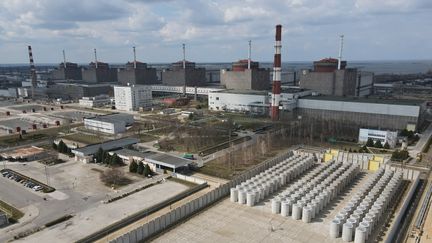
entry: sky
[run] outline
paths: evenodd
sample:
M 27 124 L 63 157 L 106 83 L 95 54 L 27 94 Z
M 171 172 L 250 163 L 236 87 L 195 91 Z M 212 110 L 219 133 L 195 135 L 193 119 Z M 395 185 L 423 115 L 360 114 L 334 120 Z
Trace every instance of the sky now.
M 247 57 L 248 41 L 252 40 L 252 59 L 259 61 L 273 61 L 275 25 L 282 24 L 283 28 L 282 43 L 282 58 L 284 62 L 317 60 L 326 57 L 337 57 L 339 47 L 339 35 L 344 34 L 344 60 L 432 60 L 432 0 L 250 0 L 72 0 L 0 0 L 0 64 L 28 63 L 27 45 L 32 45 L 35 63 L 58 63 L 63 60 L 62 49 L 66 52 L 67 62 L 88 63 L 94 59 L 93 49 L 97 48 L 98 60 L 113 63 L 122 63 L 133 59 L 132 47 L 136 46 L 138 60 L 150 63 L 168 63 L 182 59 L 182 43 L 186 44 L 186 55 L 188 60 L 199 62 L 231 62 Z

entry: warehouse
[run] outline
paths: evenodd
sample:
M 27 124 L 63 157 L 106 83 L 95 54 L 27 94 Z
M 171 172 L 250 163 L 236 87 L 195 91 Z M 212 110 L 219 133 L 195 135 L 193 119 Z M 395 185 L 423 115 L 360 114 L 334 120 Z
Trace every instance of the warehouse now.
M 265 114 L 268 110 L 268 104 L 269 102 L 268 91 L 254 91 L 248 90 L 244 91 L 238 90 L 222 90 L 224 91 L 213 92 L 209 93 L 208 99 L 209 109 L 215 111 L 222 111 L 245 112 L 255 112 Z
M 14 150 L 10 151 L 1 153 L 0 156 L 7 159 L 11 160 L 30 161 L 41 159 L 46 157 L 47 156 L 47 152 L 43 149 L 38 147 L 32 146 L 30 147 L 21 148 Z
M 75 156 L 75 161 L 80 161 L 85 163 L 89 163 L 93 161 L 93 157 L 101 147 L 104 151 L 110 151 L 119 149 L 135 144 L 139 142 L 139 139 L 127 137 L 126 138 L 116 139 L 118 140 L 113 140 L 102 143 L 89 145 L 85 147 L 74 149 L 73 148 L 72 152 Z
M 424 108 L 424 102 L 413 100 L 391 100 L 377 99 L 353 98 L 330 96 L 310 96 L 298 100 L 297 105 L 297 112 L 299 116 L 307 116 L 319 119 L 349 122 L 357 125 L 361 127 L 371 127 L 380 129 L 401 130 L 405 129 L 412 130 L 416 130 L 418 125 L 422 123 L 422 115 Z
M 99 116 L 84 119 L 84 124 L 86 129 L 111 134 L 116 134 L 125 132 L 128 126 L 130 126 L 133 124 L 134 120 L 133 116 L 128 114 L 111 114 L 107 115 Z

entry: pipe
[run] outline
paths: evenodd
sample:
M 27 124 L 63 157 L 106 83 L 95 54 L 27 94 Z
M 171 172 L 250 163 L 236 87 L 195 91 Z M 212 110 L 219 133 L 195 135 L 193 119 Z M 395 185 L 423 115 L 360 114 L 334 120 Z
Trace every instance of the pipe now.
M 341 68 L 342 55 L 343 49 L 343 43 L 344 35 L 340 35 L 340 46 L 339 50 L 338 63 L 338 70 L 342 69 Z
M 136 49 L 134 45 L 133 49 L 134 59 L 134 69 L 138 68 L 137 67 L 136 54 Z
M 66 59 L 65 50 L 62 51 L 63 55 L 63 63 L 65 70 L 66 68 Z
M 96 48 L 95 47 L 94 51 L 95 63 L 95 67 L 97 70 L 98 66 L 97 53 Z
M 248 55 L 248 68 L 250 71 L 251 67 L 251 40 L 249 40 L 249 44 Z

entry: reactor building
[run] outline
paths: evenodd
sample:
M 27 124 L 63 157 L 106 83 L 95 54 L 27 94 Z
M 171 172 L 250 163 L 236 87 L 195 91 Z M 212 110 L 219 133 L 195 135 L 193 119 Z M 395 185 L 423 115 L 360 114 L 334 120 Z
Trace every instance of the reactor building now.
M 197 68 L 195 62 L 193 62 L 182 60 L 184 61 L 179 61 L 171 64 L 170 68 L 162 71 L 162 82 L 164 85 L 175 86 L 180 86 L 184 85 L 189 86 L 201 86 L 205 85 L 206 79 L 206 73 L 205 68 Z
M 117 82 L 117 70 L 115 69 L 110 68 L 108 63 L 101 62 L 97 61 L 98 62 L 92 62 L 89 64 L 89 68 L 85 69 L 82 70 L 82 79 L 87 82 L 92 83 L 100 83 L 113 82 Z
M 221 85 L 225 86 L 227 89 L 244 90 L 268 90 L 270 87 L 270 71 L 267 69 L 259 68 L 259 63 L 246 59 L 244 60 L 240 60 L 232 64 L 232 70 L 225 69 L 221 69 L 220 74 Z
M 149 68 L 146 63 L 138 62 L 140 61 L 127 62 L 124 69 L 119 69 L 118 74 L 118 82 L 123 85 L 132 84 L 145 85 L 158 84 L 157 76 L 155 68 Z
M 51 75 L 51 79 L 56 80 L 82 80 L 82 74 L 81 70 L 78 65 L 79 64 L 68 62 L 63 62 L 59 64 L 58 68 L 52 71 Z

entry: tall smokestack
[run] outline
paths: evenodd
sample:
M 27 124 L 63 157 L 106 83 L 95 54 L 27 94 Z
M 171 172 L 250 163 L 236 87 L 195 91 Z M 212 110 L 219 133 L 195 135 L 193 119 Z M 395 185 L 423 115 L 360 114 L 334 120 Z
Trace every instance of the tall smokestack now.
M 281 33 L 282 28 L 281 24 L 276 26 L 275 47 L 274 63 L 273 74 L 272 95 L 271 110 L 271 119 L 274 121 L 279 120 L 279 105 L 280 101 L 281 85 Z
M 251 40 L 249 40 L 249 44 L 248 55 L 248 69 L 251 69 Z
M 36 69 L 34 63 L 33 55 L 32 53 L 32 49 L 30 45 L 28 47 L 29 60 L 30 64 L 31 79 L 32 89 L 31 88 L 32 96 L 32 100 L 34 97 L 34 90 L 36 86 L 37 88 L 37 84 Z
M 136 54 L 136 49 L 134 45 L 133 49 L 134 59 L 134 69 L 138 68 L 137 67 Z
M 95 65 L 96 70 L 98 67 L 98 65 L 97 52 L 95 47 L 94 51 Z
M 339 50 L 338 63 L 338 70 L 342 69 L 341 68 L 342 57 L 343 47 L 344 35 L 340 35 L 340 46 Z
M 66 59 L 65 50 L 62 51 L 63 55 L 63 65 L 66 70 Z

